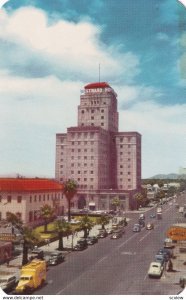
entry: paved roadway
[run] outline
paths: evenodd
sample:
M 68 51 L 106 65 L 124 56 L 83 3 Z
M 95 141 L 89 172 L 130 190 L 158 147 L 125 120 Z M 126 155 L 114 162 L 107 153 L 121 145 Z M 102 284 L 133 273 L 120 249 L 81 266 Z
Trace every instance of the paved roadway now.
M 168 283 L 165 279 L 167 274 L 163 274 L 162 279 L 148 279 L 147 272 L 150 262 L 154 261 L 154 256 L 160 247 L 162 247 L 166 231 L 170 225 L 178 220 L 178 212 L 173 205 L 167 204 L 163 206 L 163 220 L 151 219 L 155 225 L 154 230 L 147 231 L 144 227 L 140 233 L 132 233 L 133 224 L 138 220 L 139 214 L 130 214 L 126 215 L 131 219 L 122 238 L 117 240 L 112 240 L 108 237 L 104 239 L 100 239 L 98 243 L 81 252 L 73 252 L 68 255 L 65 262 L 49 269 L 47 273 L 47 284 L 35 293 L 49 295 L 53 294 L 72 295 L 135 295 L 152 294 L 150 295 L 163 294 L 168 295 L 175 294 L 179 290 L 178 286 Z M 150 219 L 150 215 L 156 208 L 151 208 L 153 209 L 145 213 L 146 217 L 146 222 Z M 185 201 L 185 194 L 178 198 L 177 202 L 181 202 Z

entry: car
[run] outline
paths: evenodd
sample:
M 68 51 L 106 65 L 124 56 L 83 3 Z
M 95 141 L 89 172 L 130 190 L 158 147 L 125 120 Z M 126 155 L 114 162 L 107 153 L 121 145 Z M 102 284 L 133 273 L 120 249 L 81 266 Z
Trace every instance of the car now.
M 151 277 L 155 277 L 160 278 L 163 272 L 163 267 L 161 263 L 159 262 L 151 262 L 148 272 L 148 276 Z
M 34 248 L 31 253 L 30 260 L 35 259 L 35 258 L 43 260 L 44 258 L 44 251 L 38 248 Z
M 97 236 L 99 238 L 103 238 L 107 237 L 108 234 L 106 230 L 100 230 Z
M 86 238 L 86 239 L 88 245 L 92 245 L 98 242 L 98 238 L 95 236 L 90 236 Z
M 0 282 L 0 289 L 1 287 L 3 291 L 7 291 L 7 292 L 14 288 L 15 288 L 17 281 L 17 280 L 16 276 L 10 275 L 10 274 L 8 275 L 4 274 L 6 275 L 1 275 Z
M 146 228 L 147 230 L 151 230 L 154 229 L 154 224 L 152 223 L 147 223 Z
M 112 234 L 113 233 L 113 229 L 111 228 L 110 228 L 106 229 L 106 230 L 108 234 Z
M 165 255 L 161 254 L 156 254 L 155 257 L 155 261 L 161 263 L 163 265 L 165 263 L 166 259 L 165 260 Z
M 159 250 L 157 254 L 164 255 L 165 259 L 165 261 L 171 260 L 169 259 L 173 257 L 173 252 L 170 250 L 163 248 L 162 248 L 160 249 Z
M 156 218 L 156 215 L 155 214 L 151 214 L 150 217 L 151 218 Z
M 118 230 L 114 232 L 113 233 L 110 238 L 113 239 L 117 239 L 122 237 L 123 233 L 121 230 Z
M 145 220 L 145 215 L 144 214 L 140 214 L 139 219 L 140 220 Z
M 87 248 L 88 244 L 86 240 L 87 239 L 81 239 L 79 240 L 78 240 L 76 245 L 75 245 L 73 249 L 76 251 L 81 251 Z
M 164 243 L 164 248 L 173 248 L 174 247 L 172 239 L 168 238 L 165 238 Z
M 140 232 L 141 231 L 141 227 L 140 224 L 134 224 L 133 228 L 133 232 Z
M 65 259 L 64 255 L 61 254 L 63 253 L 54 252 L 53 251 L 49 257 L 49 265 L 56 265 L 64 261 Z
M 145 223 L 143 219 L 139 219 L 138 224 L 139 222 L 140 227 L 145 227 Z

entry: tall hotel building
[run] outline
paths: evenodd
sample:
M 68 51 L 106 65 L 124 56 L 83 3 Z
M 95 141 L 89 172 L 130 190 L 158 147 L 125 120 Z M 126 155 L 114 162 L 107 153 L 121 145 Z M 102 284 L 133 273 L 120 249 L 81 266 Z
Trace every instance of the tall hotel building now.
M 56 136 L 56 179 L 62 183 L 68 179 L 74 179 L 78 184 L 78 192 L 72 205 L 76 208 L 88 208 L 94 210 L 107 210 L 112 208 L 112 204 L 113 198 L 117 197 L 120 199 L 122 209 L 126 209 L 135 207 L 134 201 L 132 197 L 141 187 L 141 135 L 136 132 L 118 132 L 118 124 L 117 95 L 108 83 L 102 82 L 92 83 L 85 86 L 80 97 L 80 104 L 78 107 L 78 126 L 67 128 L 67 133 L 58 133 Z

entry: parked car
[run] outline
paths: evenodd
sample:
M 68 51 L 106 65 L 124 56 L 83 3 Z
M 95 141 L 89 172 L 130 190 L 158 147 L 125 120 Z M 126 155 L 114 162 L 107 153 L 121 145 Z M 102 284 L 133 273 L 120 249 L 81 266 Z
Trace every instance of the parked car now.
M 173 248 L 174 246 L 173 247 L 173 243 L 172 239 L 168 238 L 167 237 L 164 241 L 164 248 Z
M 143 219 L 139 219 L 138 224 L 139 222 L 140 227 L 145 227 L 145 221 Z
M 155 257 L 155 261 L 161 263 L 163 265 L 164 264 L 166 260 L 164 255 L 162 254 L 156 254 Z
M 151 230 L 154 229 L 154 224 L 152 223 L 147 223 L 146 228 L 147 230 Z
M 133 232 L 140 232 L 141 230 L 140 224 L 134 224 L 133 228 Z
M 88 245 L 87 241 L 85 240 L 87 239 L 82 239 L 78 240 L 76 245 L 74 247 L 75 252 L 76 251 L 80 251 L 86 249 Z
M 100 230 L 97 236 L 99 238 L 105 238 L 108 234 L 106 230 Z
M 62 256 L 62 253 L 54 252 L 52 252 L 49 258 L 49 265 L 56 265 L 64 261 L 65 258 L 63 254 Z
M 151 213 L 150 218 L 156 218 L 156 214 L 152 214 Z
M 98 238 L 95 236 L 90 236 L 86 238 L 86 239 L 88 245 L 92 245 L 98 242 Z
M 14 276 L 10 274 L 7 275 L 3 274 L 5 275 L 0 275 L 0 288 L 4 291 L 6 292 L 7 290 L 7 292 L 14 288 L 15 288 L 17 281 L 17 280 L 16 276 Z
M 165 259 L 165 261 L 168 261 L 171 257 L 172 259 L 173 253 L 173 252 L 167 249 L 163 248 L 162 248 L 158 251 L 157 255 L 158 254 L 164 255 Z
M 159 277 L 157 278 L 161 277 L 161 276 L 163 272 L 163 267 L 161 263 L 159 262 L 151 262 L 148 272 L 148 276 L 151 277 Z
M 139 219 L 140 220 L 145 220 L 145 215 L 144 214 L 140 214 Z
M 115 230 L 111 236 L 111 239 L 117 239 L 122 237 L 123 233 L 121 230 L 117 230 L 116 232 Z
M 44 258 L 44 254 L 43 250 L 39 249 L 40 248 L 37 248 L 33 249 L 31 253 L 30 260 L 35 259 L 39 259 L 43 260 Z
M 112 234 L 113 232 L 113 228 L 110 228 L 106 229 L 106 230 L 108 234 Z

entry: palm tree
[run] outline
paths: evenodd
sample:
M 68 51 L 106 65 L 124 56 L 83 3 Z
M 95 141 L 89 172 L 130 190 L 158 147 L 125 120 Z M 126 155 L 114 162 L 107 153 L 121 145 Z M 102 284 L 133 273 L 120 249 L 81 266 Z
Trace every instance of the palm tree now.
M 119 207 L 121 203 L 120 199 L 116 196 L 116 198 L 115 196 L 112 200 L 112 205 L 114 206 L 114 210 L 116 211 L 118 207 Z
M 68 203 L 68 222 L 70 222 L 71 218 L 71 201 L 74 196 L 77 192 L 77 183 L 72 179 L 68 179 L 64 184 L 63 192 L 67 199 Z
M 54 215 L 54 209 L 50 206 L 47 204 L 46 204 L 40 208 L 40 214 L 45 223 L 44 224 L 44 231 L 46 234 L 47 230 L 47 226 L 51 219 Z
M 40 238 L 39 239 L 39 234 L 30 228 L 25 226 L 23 226 L 22 222 L 15 214 L 11 213 L 9 213 L 7 217 L 7 221 L 9 222 L 15 227 L 19 230 L 22 235 L 23 239 L 22 265 L 24 265 L 28 263 L 28 249 L 35 245 L 39 242 Z
M 144 198 L 142 194 L 142 193 L 139 192 L 135 194 L 134 195 L 133 197 L 137 204 L 137 208 L 138 208 L 142 205 L 144 204 Z
M 109 220 L 110 218 L 109 217 L 105 215 L 101 215 L 97 220 L 97 224 L 102 225 L 102 229 L 105 229 L 105 225 L 109 224 Z
M 58 250 L 62 251 L 64 247 L 63 246 L 63 238 L 65 233 L 69 233 L 71 231 L 71 227 L 69 223 L 68 223 L 63 219 L 61 220 L 56 220 L 54 223 L 54 228 L 57 233 L 58 231 L 58 240 L 59 238 Z
M 90 230 L 91 230 L 94 225 L 93 221 L 86 215 L 81 218 L 79 226 L 80 230 L 83 230 L 84 232 L 84 238 L 87 238 L 88 235 Z
M 34 231 L 34 230 L 26 226 L 22 228 L 23 240 L 23 250 L 22 265 L 24 265 L 28 263 L 28 250 L 34 246 L 32 245 L 37 245 L 40 240 L 39 234 Z

